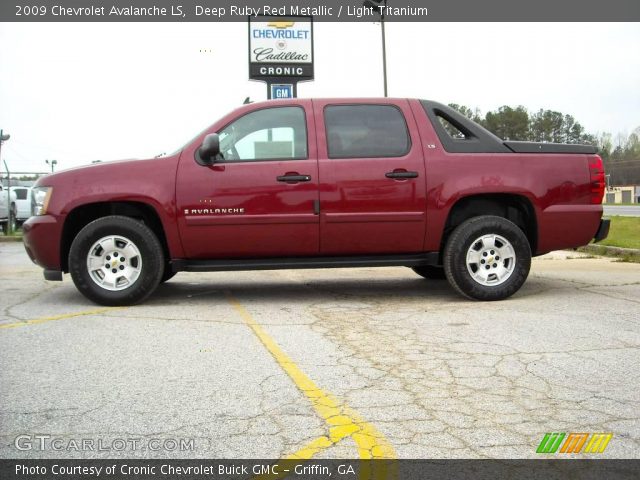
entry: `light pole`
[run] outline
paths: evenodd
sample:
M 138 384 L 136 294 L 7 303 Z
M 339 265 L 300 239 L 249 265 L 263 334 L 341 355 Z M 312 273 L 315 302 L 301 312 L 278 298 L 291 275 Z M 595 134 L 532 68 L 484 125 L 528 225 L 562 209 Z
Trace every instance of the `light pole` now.
M 377 11 L 380 16 L 382 43 L 383 72 L 384 97 L 388 97 L 387 80 L 387 73 L 386 50 L 385 18 L 385 13 L 387 6 L 387 0 L 366 0 L 362 3 L 364 7 L 371 8 L 376 11 Z
M 0 155 L 1 153 L 1 149 L 2 143 L 10 139 L 10 135 L 9 134 L 5 134 L 3 130 L 1 128 L 0 131 Z
M 57 160 L 45 160 L 46 163 L 51 166 L 51 171 L 53 174 L 55 165 L 57 165 Z
M 10 173 L 6 162 L 4 162 L 5 167 L 7 171 L 7 225 L 7 235 L 11 235 L 12 231 L 11 213 L 11 202 L 10 179 Z M 10 135 L 5 133 L 1 128 L 0 131 L 0 160 L 1 158 L 1 149 L 2 143 L 10 139 Z

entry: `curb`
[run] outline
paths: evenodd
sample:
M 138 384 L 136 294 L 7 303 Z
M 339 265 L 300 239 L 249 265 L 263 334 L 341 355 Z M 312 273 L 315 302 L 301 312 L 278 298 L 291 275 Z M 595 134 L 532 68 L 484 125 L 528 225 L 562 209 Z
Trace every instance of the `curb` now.
M 634 256 L 640 256 L 640 249 L 625 248 L 600 245 L 590 244 L 579 248 L 576 250 L 583 252 L 597 255 L 601 255 L 613 257 Z
M 22 236 L 0 236 L 0 243 L 18 242 L 22 242 Z

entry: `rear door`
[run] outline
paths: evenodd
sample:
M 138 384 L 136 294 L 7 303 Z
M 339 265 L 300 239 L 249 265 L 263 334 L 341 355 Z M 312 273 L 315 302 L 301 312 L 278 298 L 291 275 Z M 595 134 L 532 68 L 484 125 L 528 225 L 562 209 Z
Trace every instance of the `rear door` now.
M 187 257 L 205 259 L 223 258 L 297 256 L 317 255 L 319 250 L 319 218 L 316 212 L 318 193 L 317 158 L 312 114 L 306 112 L 304 105 L 281 103 L 276 106 L 249 110 L 231 118 L 217 130 L 220 139 L 221 155 L 214 165 L 202 166 L 194 160 L 194 146 L 183 152 L 178 169 L 176 196 L 179 212 L 178 219 L 183 246 Z
M 326 255 L 347 255 L 422 252 L 426 225 L 425 170 L 420 141 L 408 101 L 375 99 L 368 102 L 349 103 L 345 100 L 331 100 L 313 101 L 317 127 L 320 188 L 320 252 Z

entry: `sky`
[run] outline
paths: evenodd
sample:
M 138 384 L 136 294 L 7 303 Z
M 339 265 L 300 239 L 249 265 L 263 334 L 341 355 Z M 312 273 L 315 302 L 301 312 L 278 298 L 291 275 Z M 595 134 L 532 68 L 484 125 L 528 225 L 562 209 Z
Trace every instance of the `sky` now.
M 2 145 L 2 157 L 13 171 L 44 172 L 50 169 L 44 160 L 57 159 L 59 169 L 102 161 L 130 158 L 146 158 L 172 152 L 223 115 L 240 105 L 248 95 L 253 101 L 266 100 L 266 85 L 248 80 L 247 23 L 0 23 L 0 127 L 12 137 Z M 415 97 L 476 107 L 485 112 L 506 105 L 523 105 L 531 111 L 551 109 L 572 115 L 590 132 L 630 133 L 640 125 L 640 23 L 395 23 L 387 22 L 387 49 L 389 96 Z M 379 23 L 318 23 L 314 25 L 315 81 L 298 84 L 299 97 L 381 96 L 383 92 Z

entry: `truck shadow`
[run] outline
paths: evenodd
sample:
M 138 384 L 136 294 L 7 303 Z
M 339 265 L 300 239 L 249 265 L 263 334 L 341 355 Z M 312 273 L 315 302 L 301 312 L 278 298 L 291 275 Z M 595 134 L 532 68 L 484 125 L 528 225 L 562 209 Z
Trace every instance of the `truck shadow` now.
M 321 279 L 310 279 L 302 283 L 296 280 L 286 281 L 277 278 L 272 281 L 256 280 L 246 283 L 237 280 L 231 281 L 223 277 L 209 279 L 195 278 L 191 282 L 187 275 L 179 276 L 160 286 L 144 304 L 157 306 L 164 305 L 203 303 L 225 299 L 228 293 L 244 301 L 254 301 L 270 304 L 312 303 L 316 302 L 349 301 L 360 302 L 370 300 L 396 302 L 402 301 L 411 302 L 421 301 L 436 302 L 464 302 L 469 301 L 458 295 L 445 280 L 427 280 L 420 278 L 396 278 L 380 279 L 360 278 L 329 280 Z

